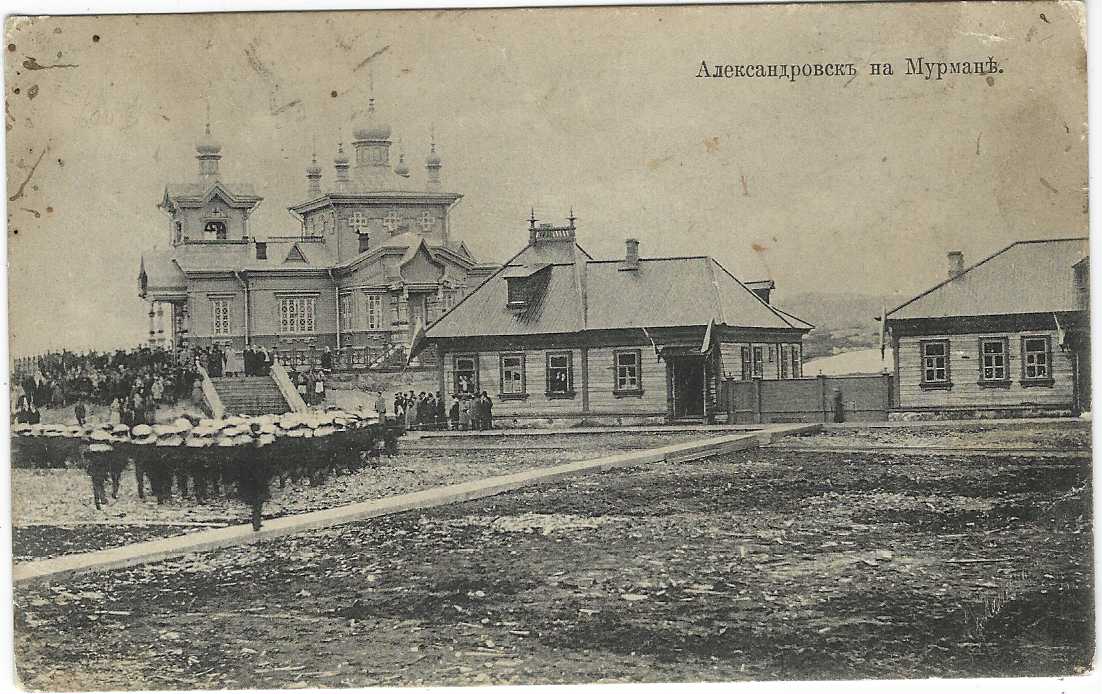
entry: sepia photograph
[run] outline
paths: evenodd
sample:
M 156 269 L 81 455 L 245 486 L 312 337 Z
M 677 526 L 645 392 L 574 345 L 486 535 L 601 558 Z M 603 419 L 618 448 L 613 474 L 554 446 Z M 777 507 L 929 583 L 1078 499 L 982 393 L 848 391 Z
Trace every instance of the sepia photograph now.
M 234 11 L 98 9 L 63 15 L 25 4 L 5 17 L 4 49 L 10 574 L 10 687 L 28 691 L 144 691 L 1021 678 L 1058 678 L 1068 692 L 1096 675 L 1088 169 L 1087 5 L 1081 2 L 842 2 Z

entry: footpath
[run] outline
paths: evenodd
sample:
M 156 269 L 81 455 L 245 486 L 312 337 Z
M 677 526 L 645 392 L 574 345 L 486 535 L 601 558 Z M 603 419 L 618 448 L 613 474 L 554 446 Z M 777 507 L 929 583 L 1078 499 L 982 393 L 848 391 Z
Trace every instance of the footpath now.
M 266 541 L 287 535 L 403 512 L 422 509 L 491 496 L 530 486 L 606 470 L 665 462 L 686 462 L 770 444 L 784 436 L 814 432 L 822 427 L 818 424 L 779 424 L 645 450 L 635 450 L 594 459 L 539 468 L 348 505 L 266 521 L 260 531 L 256 531 L 248 524 L 202 531 L 97 551 L 15 564 L 12 573 L 13 585 L 39 581 L 54 581 L 79 573 L 124 568 L 173 558 L 192 553 Z

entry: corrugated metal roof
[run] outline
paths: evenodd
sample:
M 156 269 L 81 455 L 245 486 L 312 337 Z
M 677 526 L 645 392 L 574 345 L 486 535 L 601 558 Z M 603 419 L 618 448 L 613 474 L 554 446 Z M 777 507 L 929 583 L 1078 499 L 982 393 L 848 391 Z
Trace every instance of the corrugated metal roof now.
M 1073 278 L 1073 266 L 1088 254 L 1087 237 L 1065 239 L 1022 241 L 1015 243 L 970 267 L 957 277 L 946 280 L 889 312 L 888 319 L 912 319 L 1056 312 L 1077 310 L 1077 299 Z
M 622 260 L 594 261 L 575 243 L 539 243 L 525 248 L 494 275 L 426 330 L 428 338 L 504 335 L 552 334 L 604 329 L 706 325 L 711 321 L 729 326 L 782 329 L 810 329 L 809 325 L 770 307 L 710 257 L 640 259 L 637 270 L 622 270 Z M 507 278 L 534 265 L 547 267 L 550 271 L 533 277 L 539 284 L 525 309 L 508 308 Z M 579 253 L 581 263 L 561 262 Z M 550 257 L 560 260 L 548 266 Z

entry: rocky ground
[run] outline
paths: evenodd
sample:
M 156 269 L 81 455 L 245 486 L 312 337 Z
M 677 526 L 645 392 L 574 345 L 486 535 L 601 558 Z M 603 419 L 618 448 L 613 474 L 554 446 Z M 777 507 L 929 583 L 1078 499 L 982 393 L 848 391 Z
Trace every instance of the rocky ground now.
M 114 689 L 321 687 L 391 685 L 1030 675 L 1072 674 L 1089 666 L 1093 648 L 1090 555 L 1090 460 L 1006 455 L 907 455 L 757 449 L 687 464 L 663 464 L 596 474 L 421 513 L 413 512 L 185 558 L 15 590 L 16 658 L 24 685 L 36 689 Z
M 84 471 L 77 469 L 12 470 L 13 551 L 16 562 L 105 548 L 194 531 L 214 526 L 249 522 L 247 507 L 231 496 L 199 503 L 177 497 L 161 507 L 149 496 L 140 501 L 132 468 L 124 472 L 117 500 L 112 500 L 100 511 L 94 506 L 90 479 Z M 378 468 L 368 468 L 354 474 L 333 476 L 319 486 L 310 486 L 307 481 L 289 482 L 284 489 L 273 483 L 271 500 L 265 507 L 266 518 L 311 511 L 522 470 L 603 456 L 630 449 L 658 447 L 706 436 L 701 434 L 635 434 L 570 435 L 549 440 L 491 445 L 481 441 L 453 439 L 400 440 L 400 456 L 382 459 Z
M 810 447 L 876 447 L 915 446 L 933 448 L 966 448 L 1023 449 L 1044 448 L 1065 450 L 1072 449 L 1085 450 L 1091 448 L 1091 431 L 1089 423 L 1075 420 L 1053 420 L 1045 422 L 1031 422 L 1025 424 L 981 422 L 953 423 L 948 427 L 942 423 L 906 426 L 878 427 L 828 427 L 821 432 L 800 436 L 786 437 L 781 443 L 787 447 L 803 446 Z

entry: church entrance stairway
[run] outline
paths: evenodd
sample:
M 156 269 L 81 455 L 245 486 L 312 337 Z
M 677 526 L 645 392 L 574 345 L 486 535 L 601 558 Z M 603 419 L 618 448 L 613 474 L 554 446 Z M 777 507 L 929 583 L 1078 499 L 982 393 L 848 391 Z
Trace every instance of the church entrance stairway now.
M 210 378 L 211 382 L 218 394 L 227 415 L 283 414 L 291 410 L 274 379 L 270 376 L 251 376 L 249 377 L 230 377 Z

